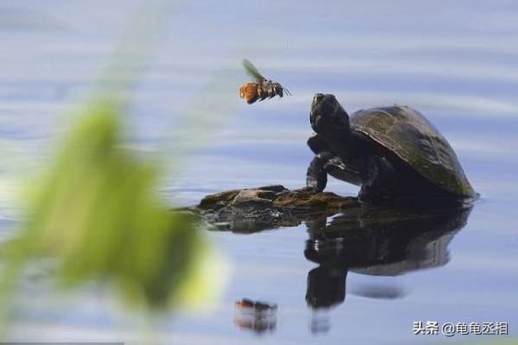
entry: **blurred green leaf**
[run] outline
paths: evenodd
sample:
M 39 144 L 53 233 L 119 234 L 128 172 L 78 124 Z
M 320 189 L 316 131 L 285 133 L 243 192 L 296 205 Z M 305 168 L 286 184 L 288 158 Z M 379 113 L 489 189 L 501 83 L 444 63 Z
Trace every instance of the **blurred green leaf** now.
M 174 3 L 158 0 L 155 5 L 147 7 L 135 17 L 96 86 L 97 94 L 82 107 L 78 122 L 59 146 L 57 152 L 42 177 L 30 183 L 26 206 L 26 215 L 14 238 L 0 248 L 3 260 L 0 268 L 3 278 L 0 282 L 0 317 L 5 317 L 7 303 L 13 295 L 24 268 L 42 258 L 53 258 L 57 269 L 55 278 L 64 286 L 73 287 L 86 283 L 97 282 L 110 285 L 131 305 L 156 311 L 182 306 L 198 307 L 219 294 L 225 274 L 225 266 L 200 231 L 198 219 L 192 214 L 169 211 L 169 206 L 158 195 L 158 182 L 161 176 L 161 166 L 123 147 L 127 144 L 122 119 L 137 82 L 154 47 L 158 33 Z M 167 154 L 175 162 L 193 146 L 200 146 L 200 140 L 231 112 L 234 87 L 230 77 L 222 80 L 220 75 L 214 77 L 197 101 L 184 113 L 186 137 L 194 140 L 175 140 Z
M 58 278 L 64 283 L 71 286 L 90 281 L 106 281 L 118 288 L 129 301 L 155 309 L 186 302 L 197 302 L 187 291 L 194 291 L 192 281 L 197 280 L 198 296 L 203 295 L 203 289 L 210 288 L 195 272 L 206 269 L 204 261 L 210 249 L 198 230 L 197 219 L 191 214 L 170 211 L 167 205 L 157 195 L 157 184 L 158 170 L 155 165 L 138 157 L 132 152 L 121 148 L 124 138 L 121 128 L 119 112 L 123 109 L 119 102 L 104 100 L 95 100 L 88 106 L 78 125 L 71 132 L 63 144 L 49 170 L 31 191 L 28 217 L 17 238 L 10 248 L 10 253 L 21 260 L 43 257 L 57 258 Z M 211 278 L 211 272 L 205 272 L 205 278 Z

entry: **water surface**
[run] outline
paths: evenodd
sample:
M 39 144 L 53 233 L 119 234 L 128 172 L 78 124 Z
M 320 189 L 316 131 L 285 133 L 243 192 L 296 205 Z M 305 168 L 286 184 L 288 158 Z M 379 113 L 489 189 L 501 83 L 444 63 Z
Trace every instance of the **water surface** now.
M 294 96 L 248 106 L 239 102 L 217 128 L 203 132 L 207 145 L 192 152 L 179 169 L 181 176 L 170 177 L 162 192 L 175 204 L 191 205 L 209 192 L 278 183 L 290 188 L 302 186 L 311 154 L 304 141 L 311 133 L 308 121 L 309 106 L 314 92 L 334 93 L 348 111 L 380 105 L 405 104 L 419 109 L 449 139 L 473 185 L 481 195 L 463 228 L 424 240 L 420 246 L 439 246 L 439 260 L 392 275 L 375 275 L 367 268 L 322 270 L 340 283 L 326 283 L 339 296 L 326 308 L 314 308 L 306 299 L 309 283 L 323 281 L 309 279 L 320 266 L 305 255 L 311 235 L 307 225 L 245 235 L 219 231 L 208 234 L 233 266 L 233 275 L 217 308 L 211 312 L 175 315 L 163 322 L 158 335 L 166 342 L 208 344 L 302 344 L 307 343 L 406 344 L 442 342 L 452 339 L 441 336 L 413 336 L 412 321 L 508 321 L 510 334 L 517 335 L 518 229 L 515 224 L 518 190 L 515 180 L 518 169 L 518 99 L 518 5 L 510 1 L 413 2 L 403 1 L 358 3 L 353 1 L 293 2 L 184 2 L 175 7 L 155 58 L 146 66 L 145 79 L 137 86 L 138 96 L 127 119 L 136 133 L 132 145 L 142 151 L 155 151 L 181 128 L 177 116 L 194 101 L 214 71 L 224 68 L 239 73 L 241 59 L 248 56 L 265 74 L 290 88 Z M 19 212 L 14 197 L 25 179 L 52 153 L 52 143 L 70 124 L 69 107 L 86 97 L 138 3 L 134 1 L 29 1 L 0 3 L 0 36 L 3 42 L 0 69 L 0 149 L 4 158 L 0 170 L 0 235 L 8 237 Z M 107 297 L 86 289 L 77 300 L 29 285 L 28 289 L 37 297 L 21 301 L 14 336 L 20 340 L 131 340 L 136 333 L 126 325 L 129 317 Z M 234 301 L 246 298 L 278 304 L 272 329 L 261 332 L 236 327 Z M 356 188 L 333 179 L 327 188 L 341 194 L 356 194 Z M 455 335 L 453 341 L 478 340 Z

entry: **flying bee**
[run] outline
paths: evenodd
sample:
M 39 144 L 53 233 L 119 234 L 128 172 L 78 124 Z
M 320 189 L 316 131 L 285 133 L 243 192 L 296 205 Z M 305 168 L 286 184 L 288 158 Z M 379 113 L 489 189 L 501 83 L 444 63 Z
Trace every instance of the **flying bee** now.
M 281 84 L 265 78 L 249 60 L 245 59 L 243 61 L 243 65 L 248 75 L 255 79 L 255 82 L 250 82 L 245 84 L 240 87 L 240 97 L 245 99 L 248 104 L 252 104 L 258 100 L 262 101 L 267 98 L 271 98 L 277 95 L 282 98 L 284 94 L 291 95 L 288 89 L 284 88 Z

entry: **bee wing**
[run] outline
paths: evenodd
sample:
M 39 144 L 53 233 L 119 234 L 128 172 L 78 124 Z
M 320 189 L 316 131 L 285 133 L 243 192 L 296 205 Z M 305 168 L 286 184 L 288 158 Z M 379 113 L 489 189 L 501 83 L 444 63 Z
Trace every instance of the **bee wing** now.
M 292 94 L 291 93 L 287 88 L 283 87 L 282 87 L 284 92 L 288 95 L 291 96 Z
M 249 76 L 255 79 L 259 82 L 266 80 L 266 78 L 260 74 L 256 67 L 247 59 L 243 59 L 242 63 L 246 71 Z

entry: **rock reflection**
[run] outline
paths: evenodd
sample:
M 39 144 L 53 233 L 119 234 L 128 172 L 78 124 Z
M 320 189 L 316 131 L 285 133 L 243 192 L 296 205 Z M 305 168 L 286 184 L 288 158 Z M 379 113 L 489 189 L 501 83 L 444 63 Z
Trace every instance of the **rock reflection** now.
M 464 227 L 471 211 L 470 207 L 461 209 L 445 210 L 413 210 L 409 211 L 382 209 L 359 209 L 336 216 L 329 221 L 324 217 L 311 221 L 306 221 L 309 237 L 306 243 L 304 254 L 307 259 L 320 265 L 308 273 L 306 300 L 309 307 L 315 311 L 310 329 L 313 333 L 329 331 L 330 326 L 328 321 L 326 327 L 318 327 L 325 318 L 324 311 L 343 303 L 346 296 L 346 278 L 349 271 L 361 274 L 377 276 L 394 276 L 414 271 L 443 266 L 449 261 L 448 245 L 457 232 Z M 356 287 L 351 293 L 359 296 L 380 299 L 394 299 L 404 297 L 405 291 L 399 287 L 391 285 L 364 285 Z

